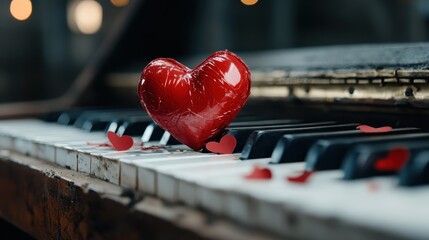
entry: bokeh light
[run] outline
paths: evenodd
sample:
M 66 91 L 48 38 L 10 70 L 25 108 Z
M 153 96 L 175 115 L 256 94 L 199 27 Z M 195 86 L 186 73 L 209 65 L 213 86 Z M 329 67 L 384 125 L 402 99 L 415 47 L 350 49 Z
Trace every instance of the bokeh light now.
M 117 7 L 124 7 L 128 5 L 129 4 L 129 0 L 110 0 L 113 5 Z
M 100 28 L 102 24 L 103 12 L 101 5 L 97 2 L 93 0 L 83 0 L 81 1 L 77 1 L 73 2 L 69 5 L 68 12 L 68 23 L 70 27 L 73 31 L 85 34 L 92 34 L 97 32 Z
M 32 4 L 30 0 L 12 0 L 10 6 L 10 12 L 15 19 L 22 21 L 26 20 L 31 16 L 32 12 Z
M 245 5 L 249 5 L 247 6 L 254 5 L 259 1 L 257 0 L 241 0 L 241 2 Z

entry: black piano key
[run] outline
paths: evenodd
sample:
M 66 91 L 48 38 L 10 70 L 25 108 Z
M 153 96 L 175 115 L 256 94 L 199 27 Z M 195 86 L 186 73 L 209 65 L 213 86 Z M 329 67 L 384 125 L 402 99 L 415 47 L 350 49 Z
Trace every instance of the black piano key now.
M 164 130 L 159 126 L 156 123 L 152 122 L 152 123 L 148 125 L 144 131 L 143 136 L 142 134 L 141 141 L 143 142 L 156 141 L 160 141 L 164 133 Z
M 64 111 L 53 111 L 51 112 L 50 112 L 43 114 L 39 117 L 39 119 L 44 121 L 47 122 L 58 122 L 58 119 L 60 116 Z
M 334 132 L 302 133 L 304 134 L 290 134 L 282 136 L 279 140 L 272 154 L 272 163 L 284 163 L 297 162 L 304 161 L 306 157 L 308 151 L 312 146 L 315 142 L 321 139 L 346 138 L 350 138 L 355 139 L 352 137 L 365 136 L 368 138 L 379 136 L 382 134 L 386 136 L 391 135 L 410 132 L 411 131 L 416 131 L 419 129 L 411 128 L 406 128 L 402 129 L 395 129 L 390 132 L 386 133 L 374 134 L 368 135 L 363 133 L 359 130 L 342 131 Z M 333 154 L 337 154 L 334 151 Z
M 345 180 L 349 180 L 367 178 L 377 176 L 381 176 L 397 174 L 399 170 L 390 169 L 392 170 L 377 169 L 376 165 L 377 161 L 387 156 L 392 149 L 396 147 L 404 147 L 409 151 L 409 155 L 406 161 L 413 159 L 413 156 L 421 152 L 429 149 L 429 142 L 419 141 L 409 141 L 399 140 L 396 142 L 373 144 L 375 143 L 369 144 L 358 145 L 347 154 L 343 162 L 342 168 Z
M 144 132 L 142 138 L 142 142 L 155 141 L 162 141 L 159 143 L 165 145 L 169 145 L 182 144 L 178 140 L 173 137 L 169 133 L 165 131 L 155 123 L 151 123 L 148 127 Z M 241 122 L 242 119 L 236 119 L 228 126 L 238 126 L 242 129 L 248 127 L 262 126 L 269 127 L 264 124 L 274 124 L 270 127 L 274 128 L 282 124 L 290 124 L 300 122 L 300 120 L 282 119 L 266 120 L 262 117 L 258 117 L 265 120 L 254 120 L 259 118 L 252 117 L 252 121 L 247 121 Z
M 265 126 L 266 127 L 270 127 L 275 128 L 279 126 L 274 124 L 282 124 L 286 123 L 290 124 L 294 122 L 298 122 L 298 120 L 290 120 L 286 119 L 286 120 L 282 119 L 278 120 L 264 120 L 256 121 L 240 122 L 240 120 L 239 119 L 235 119 L 229 126 L 237 126 L 237 125 L 241 126 L 236 128 L 237 131 L 240 131 L 241 135 L 237 137 L 236 138 L 238 143 L 240 141 L 237 139 L 246 138 L 247 140 L 247 137 L 243 137 L 245 129 L 248 128 L 253 128 L 258 129 L 254 127 L 257 126 L 263 126 L 268 123 L 275 125 Z M 166 130 L 160 140 L 159 144 L 164 145 L 173 145 L 182 144 L 176 139 L 167 131 Z M 232 128 L 228 128 L 220 135 L 222 136 L 226 134 L 231 134 L 229 130 Z M 280 125 L 283 126 L 285 125 Z
M 145 111 L 130 109 L 99 109 L 97 110 L 93 110 L 83 111 L 78 117 L 75 121 L 73 125 L 74 126 L 78 128 L 83 128 L 84 124 L 88 122 L 95 122 L 100 121 L 98 122 L 113 121 L 119 119 L 125 119 L 129 117 L 146 115 Z
M 414 186 L 429 185 L 429 150 L 427 151 L 423 151 L 419 153 L 413 158 L 409 159 L 399 174 L 399 186 Z
M 111 131 L 115 132 L 120 135 L 134 135 L 133 131 L 138 125 L 140 121 L 142 121 L 146 124 L 143 126 L 138 126 L 143 128 L 139 132 L 139 134 L 136 133 L 136 137 L 137 136 L 142 134 L 147 125 L 149 125 L 152 121 L 148 115 L 144 114 L 141 115 L 117 117 L 113 119 L 112 120 L 106 128 L 105 132 L 110 131 Z M 130 132 L 129 134 L 127 131 L 128 127 Z
M 249 137 L 241 153 L 240 159 L 244 160 L 249 159 L 266 158 L 271 156 L 278 141 L 283 135 L 288 134 L 306 133 L 313 132 L 324 132 L 337 131 L 357 129 L 358 124 L 344 124 L 330 125 L 335 122 L 321 122 L 314 126 L 310 126 L 301 128 L 297 125 L 298 128 L 277 129 L 273 130 L 262 130 L 253 132 Z
M 117 134 L 120 135 L 141 136 L 144 132 L 147 126 L 153 122 L 151 118 L 148 116 L 142 116 L 138 117 L 135 117 L 129 118 L 123 121 L 119 126 L 116 131 Z
M 234 136 L 237 140 L 237 144 L 234 150 L 234 153 L 238 153 L 241 152 L 247 141 L 247 140 L 251 134 L 255 131 L 260 130 L 279 129 L 305 127 L 310 127 L 315 125 L 315 123 L 303 123 L 301 124 L 293 124 L 271 125 L 262 125 L 258 126 L 240 127 L 229 127 L 226 129 L 224 131 L 221 135 L 222 136 L 229 134 Z M 329 124 L 334 122 L 328 122 L 325 124 Z M 219 137 L 218 141 L 221 138 Z
M 294 124 L 303 122 L 301 120 L 291 119 L 266 119 L 258 120 L 257 121 L 258 117 L 255 117 L 250 119 L 248 118 L 237 118 L 227 127 L 251 127 L 260 126 L 277 125 Z
M 111 121 L 108 125 L 109 126 L 106 126 L 105 132 L 111 131 L 117 133 L 119 128 L 120 127 L 122 126 L 125 120 L 123 119 L 115 119 Z
M 111 109 L 101 110 L 103 109 L 98 109 L 96 110 L 87 110 L 80 113 L 73 124 L 73 126 L 79 128 L 83 128 L 84 124 L 88 122 L 95 121 L 101 117 L 100 115 L 104 115 L 104 116 L 111 111 L 113 111 Z
M 352 138 L 345 138 L 329 140 L 321 140 L 317 142 L 312 146 L 307 155 L 306 160 L 306 170 L 332 170 L 341 168 L 345 156 L 350 149 L 359 144 L 373 144 L 395 142 L 399 141 L 412 140 L 429 139 L 429 133 L 399 133 L 399 135 L 397 131 L 395 135 L 390 134 L 379 136 L 370 137 Z M 413 129 L 409 129 L 409 131 L 413 131 Z M 395 130 L 392 131 L 395 133 Z
M 99 131 L 104 131 L 111 121 L 111 118 L 104 119 L 100 118 L 96 119 L 89 119 L 83 123 L 83 124 L 81 127 L 82 130 L 90 132 Z
M 72 125 L 74 124 L 76 120 L 82 112 L 87 111 L 87 109 L 72 109 L 70 110 L 64 111 L 64 112 L 60 114 L 57 120 L 57 123 L 63 125 Z
M 165 131 L 159 143 L 161 145 L 176 145 L 183 144 L 180 142 L 176 139 L 167 131 Z

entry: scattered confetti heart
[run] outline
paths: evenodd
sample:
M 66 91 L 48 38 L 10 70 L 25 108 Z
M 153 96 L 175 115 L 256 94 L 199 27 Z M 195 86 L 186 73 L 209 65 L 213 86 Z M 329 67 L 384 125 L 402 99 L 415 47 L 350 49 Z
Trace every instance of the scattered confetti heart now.
M 287 177 L 287 179 L 289 182 L 300 183 L 305 183 L 309 180 L 310 176 L 315 172 L 313 171 L 303 171 L 303 172 L 296 176 Z
M 394 147 L 396 148 L 392 148 L 386 156 L 375 161 L 375 168 L 380 171 L 398 171 L 402 168 L 405 163 L 409 158 L 410 154 L 410 152 L 407 148 L 401 147 Z
M 107 136 L 109 140 L 113 146 L 117 151 L 124 151 L 130 149 L 134 144 L 132 137 L 124 135 L 125 136 L 119 136 L 115 133 L 112 131 L 108 131 Z
M 234 136 L 227 134 L 221 138 L 219 142 L 212 141 L 207 143 L 206 146 L 207 150 L 208 150 L 214 153 L 227 154 L 229 154 L 233 153 L 234 149 L 235 149 L 237 142 Z
M 244 176 L 245 179 L 256 180 L 267 180 L 272 178 L 272 173 L 270 169 L 268 168 L 261 167 L 257 165 L 255 165 L 250 173 Z
M 365 133 L 386 133 L 392 131 L 392 127 L 388 126 L 384 126 L 382 127 L 376 128 L 366 125 L 360 125 L 356 127 L 362 132 Z

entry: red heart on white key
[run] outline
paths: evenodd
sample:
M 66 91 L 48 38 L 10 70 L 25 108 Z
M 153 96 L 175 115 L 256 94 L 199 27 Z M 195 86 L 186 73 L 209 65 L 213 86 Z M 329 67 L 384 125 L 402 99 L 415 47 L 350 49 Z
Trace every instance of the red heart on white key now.
M 300 175 L 294 176 L 290 176 L 286 178 L 289 182 L 298 183 L 302 184 L 307 182 L 311 176 L 312 174 L 313 176 L 314 171 L 304 171 L 299 174 Z
M 112 131 L 108 131 L 107 136 L 109 140 L 115 149 L 115 150 L 120 151 L 124 151 L 130 149 L 134 144 L 132 137 L 124 135 L 125 136 L 119 136 L 115 133 Z
M 227 154 L 232 154 L 236 146 L 237 142 L 234 136 L 227 134 L 221 138 L 219 142 L 212 141 L 207 143 L 206 146 L 207 150 L 208 150 L 214 153 Z
M 273 178 L 272 173 L 270 169 L 268 168 L 261 167 L 255 164 L 251 172 L 243 177 L 246 179 L 253 180 L 268 180 Z

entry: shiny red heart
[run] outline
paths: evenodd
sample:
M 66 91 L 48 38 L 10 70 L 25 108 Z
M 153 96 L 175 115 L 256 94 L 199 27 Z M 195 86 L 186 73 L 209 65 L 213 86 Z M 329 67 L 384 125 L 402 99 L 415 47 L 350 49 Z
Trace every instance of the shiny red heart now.
M 388 126 L 387 126 L 376 128 L 366 125 L 360 125 L 356 127 L 362 132 L 365 133 L 386 133 L 392 131 L 392 127 Z
M 226 50 L 214 53 L 192 70 L 173 59 L 160 58 L 153 60 L 144 69 L 140 79 L 138 91 L 140 102 L 155 122 L 161 127 L 166 130 L 179 141 L 195 150 L 201 149 L 208 140 L 212 139 L 231 123 L 245 103 L 250 93 L 251 76 L 246 64 L 236 55 Z
M 111 131 L 108 131 L 107 136 L 113 147 L 118 151 L 124 151 L 130 149 L 134 144 L 132 137 L 124 135 L 125 136 L 119 136 L 115 133 Z
M 232 154 L 236 146 L 237 142 L 234 136 L 227 134 L 221 138 L 219 142 L 212 141 L 207 143 L 206 146 L 207 150 L 208 150 L 214 153 L 227 154 Z
M 255 165 L 250 173 L 244 176 L 245 179 L 254 180 L 265 180 L 272 179 L 272 173 L 270 169 L 268 168 L 261 167 L 257 165 Z
M 379 159 L 375 162 L 375 168 L 380 171 L 399 171 L 403 166 L 409 158 L 410 154 L 410 152 L 407 148 L 401 147 L 395 147 L 390 150 L 386 156 Z

